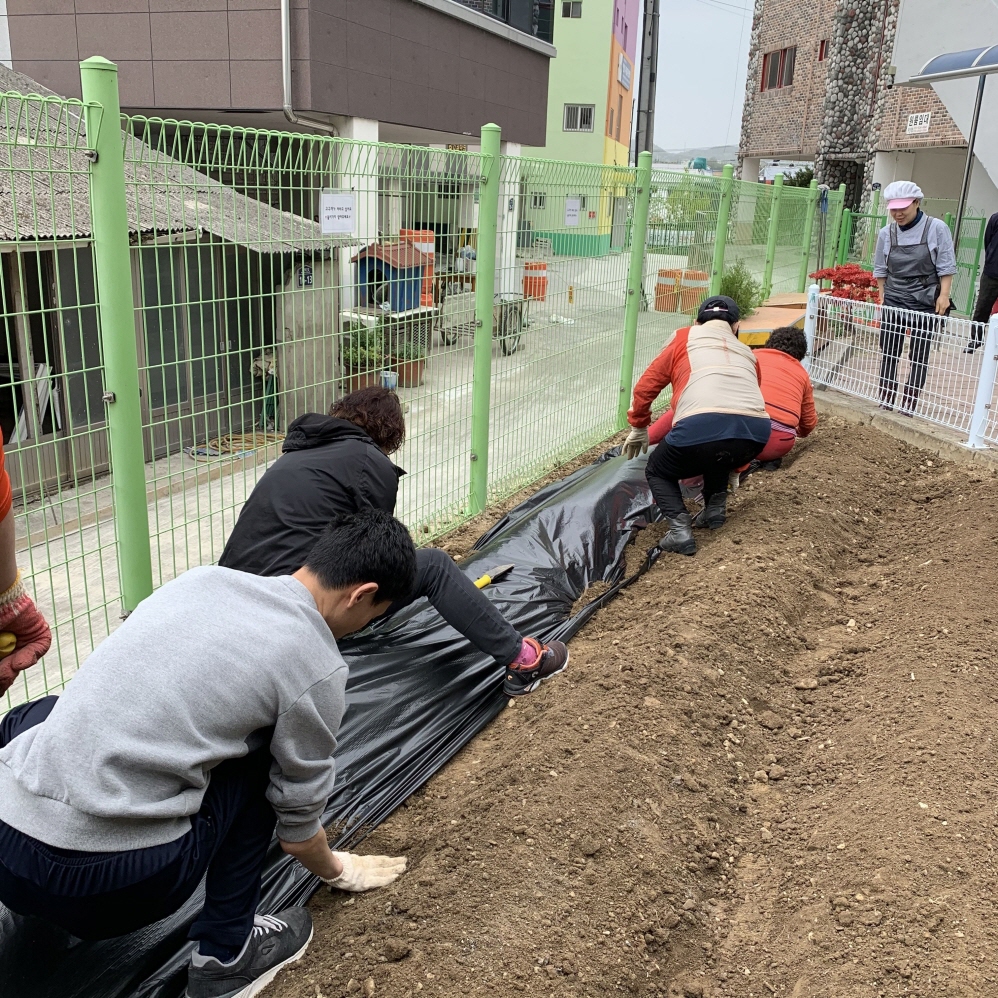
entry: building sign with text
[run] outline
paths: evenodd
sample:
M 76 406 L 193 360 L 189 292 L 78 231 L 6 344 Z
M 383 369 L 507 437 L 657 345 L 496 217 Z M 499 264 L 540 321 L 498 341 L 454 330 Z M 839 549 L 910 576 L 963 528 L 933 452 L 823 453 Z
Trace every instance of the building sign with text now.
M 327 190 L 321 190 L 320 201 L 320 215 L 321 231 L 323 235 L 353 235 L 356 231 L 356 198 L 353 191 Z

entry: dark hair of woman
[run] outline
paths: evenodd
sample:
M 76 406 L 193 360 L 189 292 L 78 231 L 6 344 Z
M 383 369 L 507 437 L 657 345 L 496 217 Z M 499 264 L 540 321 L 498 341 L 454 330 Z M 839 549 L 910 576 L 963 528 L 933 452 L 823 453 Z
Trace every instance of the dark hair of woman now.
M 807 342 L 804 332 L 796 327 L 787 326 L 777 328 L 773 330 L 766 345 L 768 348 L 780 350 L 800 361 L 804 358 L 807 352 Z
M 332 405 L 329 411 L 331 417 L 347 420 L 366 431 L 383 452 L 391 455 L 404 444 L 406 428 L 402 406 L 396 392 L 378 385 L 357 390 L 341 398 Z

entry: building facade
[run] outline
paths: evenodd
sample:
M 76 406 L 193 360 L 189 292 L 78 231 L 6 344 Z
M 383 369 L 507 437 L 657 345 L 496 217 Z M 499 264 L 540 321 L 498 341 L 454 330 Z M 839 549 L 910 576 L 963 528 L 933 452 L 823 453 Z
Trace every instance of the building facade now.
M 894 39 L 893 56 L 897 83 L 887 103 L 884 126 L 877 149 L 874 180 L 912 179 L 937 197 L 958 199 L 966 163 L 966 137 L 970 128 L 977 86 L 977 78 L 938 83 L 930 90 L 908 88 L 903 85 L 937 54 L 978 48 L 998 42 L 998 9 L 988 0 L 949 0 L 943 5 L 930 0 L 905 0 L 901 7 Z M 998 210 L 998 131 L 992 125 L 998 103 L 997 84 L 993 77 L 986 84 L 973 159 L 967 203 L 984 216 Z
M 640 0 L 558 0 L 554 13 L 553 37 L 559 56 L 551 63 L 547 117 L 547 144 L 523 150 L 532 156 L 577 163 L 627 167 L 638 80 L 635 58 L 640 17 Z M 628 206 L 627 191 L 608 173 L 599 197 L 553 184 L 551 176 L 524 177 L 523 221 L 534 235 L 551 239 L 554 252 L 576 255 L 602 255 L 612 249 L 622 248 L 626 239 Z
M 756 0 L 741 134 L 739 159 L 742 179 L 756 180 L 766 160 L 791 159 L 813 162 L 817 180 L 830 186 L 847 185 L 846 205 L 856 208 L 869 202 L 874 183 L 884 185 L 895 179 L 911 179 L 921 184 L 929 198 L 958 198 L 967 146 L 965 134 L 948 105 L 935 90 L 912 89 L 903 85 L 933 55 L 981 44 L 979 27 L 993 11 L 985 0 L 961 0 L 960 9 L 923 0 L 813 0 Z M 993 200 L 986 171 L 980 170 L 976 204 L 985 209 Z
M 559 56 L 551 65 L 548 94 L 546 143 L 531 150 L 531 154 L 578 162 L 626 165 L 628 161 L 632 120 L 638 80 L 635 62 L 637 39 L 640 29 L 640 0 L 558 0 L 554 14 L 553 40 Z
M 484 0 L 222 0 L 6 0 L 6 18 L 0 17 L 0 60 L 62 95 L 80 96 L 79 61 L 95 54 L 118 63 L 122 109 L 168 117 L 286 129 L 283 86 L 282 2 L 289 5 L 293 108 L 302 115 L 355 137 L 405 142 L 450 141 L 477 134 L 485 122 L 497 122 L 510 142 L 543 145 L 546 125 L 548 65 L 555 51 L 550 42 L 551 0 Z

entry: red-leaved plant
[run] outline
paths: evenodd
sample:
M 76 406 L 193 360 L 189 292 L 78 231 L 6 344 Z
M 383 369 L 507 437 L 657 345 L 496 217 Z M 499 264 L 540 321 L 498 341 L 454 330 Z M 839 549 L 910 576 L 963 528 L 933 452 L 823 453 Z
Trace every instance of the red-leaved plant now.
M 871 273 L 854 262 L 817 271 L 809 275 L 815 280 L 831 282 L 832 287 L 828 294 L 833 297 L 855 301 L 877 303 L 879 299 L 879 291 L 876 280 Z

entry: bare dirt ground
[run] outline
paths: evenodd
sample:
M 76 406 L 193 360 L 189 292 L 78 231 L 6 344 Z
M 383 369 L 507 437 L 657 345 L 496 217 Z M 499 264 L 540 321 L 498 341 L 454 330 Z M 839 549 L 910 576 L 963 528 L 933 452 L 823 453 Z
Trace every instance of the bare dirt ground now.
M 874 431 L 829 418 L 779 473 L 756 476 L 738 493 L 725 529 L 702 537 L 696 558 L 669 556 L 598 615 L 573 642 L 570 671 L 509 709 L 364 844 L 364 850 L 409 855 L 411 868 L 393 887 L 354 898 L 322 891 L 313 898 L 316 936 L 305 958 L 271 988 L 275 998 L 338 998 L 345 995 L 454 996 L 657 994 L 691 998 L 861 998 L 902 995 L 960 998 L 998 995 L 995 844 L 998 827 L 993 729 L 998 713 L 993 665 L 998 615 L 998 488 L 991 471 L 942 461 Z M 637 557 L 661 534 L 658 527 L 638 539 Z

